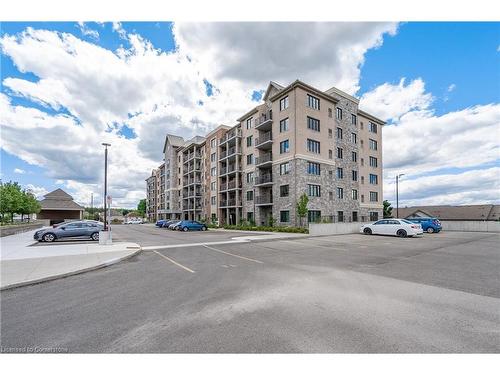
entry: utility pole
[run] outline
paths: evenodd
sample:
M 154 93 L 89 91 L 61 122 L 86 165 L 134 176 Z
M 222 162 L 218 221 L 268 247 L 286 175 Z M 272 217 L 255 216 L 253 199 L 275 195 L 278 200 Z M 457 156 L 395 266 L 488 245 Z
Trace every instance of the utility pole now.
M 105 150 L 104 175 L 104 231 L 108 231 L 107 218 L 107 164 L 108 150 L 108 146 L 112 146 L 110 144 L 106 143 L 102 143 L 103 146 L 105 146 Z
M 91 216 L 91 220 L 94 220 L 93 207 L 93 193 L 91 193 L 91 203 L 90 210 Z
M 395 218 L 399 218 L 399 181 L 400 177 L 404 176 L 404 174 L 400 174 L 396 175 L 396 204 L 397 208 L 396 215 L 397 217 Z

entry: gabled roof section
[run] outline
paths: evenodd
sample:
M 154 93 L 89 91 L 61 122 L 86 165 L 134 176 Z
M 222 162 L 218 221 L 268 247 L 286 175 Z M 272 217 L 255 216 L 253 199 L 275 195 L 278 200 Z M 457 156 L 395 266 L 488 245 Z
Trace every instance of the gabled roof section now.
M 183 138 L 182 137 L 170 134 L 167 134 L 165 140 L 164 146 L 163 149 L 163 153 L 165 153 L 167 142 L 168 140 L 172 146 L 175 147 L 181 147 L 183 146 L 185 142 Z
M 381 125 L 385 125 L 386 123 L 386 122 L 366 112 L 365 112 L 358 108 L 358 114 L 368 119 Z
M 44 198 L 50 200 L 54 199 L 63 200 L 73 200 L 73 197 L 61 189 L 59 188 L 55 190 L 45 195 L 44 194 Z
M 281 85 L 271 80 L 266 91 L 263 97 L 263 101 L 266 101 L 269 96 L 274 94 L 284 89 L 284 86 Z
M 280 96 L 285 94 L 291 91 L 297 87 L 299 87 L 316 95 L 324 99 L 332 102 L 336 104 L 340 100 L 320 90 L 301 81 L 297 79 L 292 83 L 278 92 L 275 93 L 269 96 L 269 100 L 273 101 Z
M 488 204 L 486 205 L 475 205 L 453 206 L 448 206 L 444 205 L 440 206 L 419 206 L 403 208 L 399 208 L 399 216 L 403 218 L 410 216 L 418 212 L 426 213 L 431 217 L 436 217 L 441 220 L 471 220 L 476 221 L 497 220 L 495 217 L 495 212 L 500 212 L 500 206 Z M 392 215 L 396 214 L 395 208 L 393 208 Z
M 329 95 L 334 94 L 338 95 L 354 102 L 357 104 L 359 104 L 359 99 L 339 89 L 335 87 L 333 87 L 329 89 L 324 92 Z

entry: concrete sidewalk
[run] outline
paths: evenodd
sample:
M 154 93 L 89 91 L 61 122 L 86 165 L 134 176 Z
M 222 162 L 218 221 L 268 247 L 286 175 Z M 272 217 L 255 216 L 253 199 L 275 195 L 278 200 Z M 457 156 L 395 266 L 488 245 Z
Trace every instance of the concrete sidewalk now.
M 142 249 L 138 244 L 129 242 L 118 242 L 111 245 L 87 244 L 88 243 L 65 245 L 59 245 L 35 247 L 29 246 L 34 243 L 32 239 L 34 231 L 23 233 L 2 238 L 0 256 L 0 267 L 1 271 L 0 284 L 1 290 L 50 280 L 92 270 L 113 264 L 137 254 Z

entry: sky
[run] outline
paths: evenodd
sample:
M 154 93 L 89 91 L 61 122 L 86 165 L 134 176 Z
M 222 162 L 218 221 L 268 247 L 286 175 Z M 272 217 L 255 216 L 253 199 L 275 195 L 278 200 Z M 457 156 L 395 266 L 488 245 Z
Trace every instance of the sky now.
M 237 118 L 258 104 L 270 80 L 286 85 L 298 78 L 322 90 L 334 86 L 360 98 L 360 108 L 388 122 L 383 130 L 384 198 L 395 204 L 395 175 L 404 173 L 400 186 L 400 206 L 424 205 L 500 203 L 500 23 L 260 23 L 198 23 L 142 22 L 105 23 L 43 22 L 31 23 L 1 22 L 0 27 L 1 81 L 0 97 L 1 181 L 16 181 L 39 196 L 61 186 L 79 202 L 89 206 L 92 193 L 96 202 L 102 201 L 103 161 L 103 142 L 111 143 L 109 177 L 113 206 L 136 207 L 139 200 L 145 197 L 145 179 L 162 161 L 162 149 L 166 133 L 180 134 L 186 138 L 204 134 L 220 124 L 234 125 Z

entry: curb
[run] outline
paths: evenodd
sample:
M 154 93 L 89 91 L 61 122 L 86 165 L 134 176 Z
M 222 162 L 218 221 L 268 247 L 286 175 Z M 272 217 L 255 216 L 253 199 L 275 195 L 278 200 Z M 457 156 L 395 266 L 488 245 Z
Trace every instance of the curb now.
M 137 255 L 142 251 L 142 247 L 139 247 L 136 251 L 131 254 L 124 256 L 124 257 L 112 259 L 104 263 L 94 266 L 61 274 L 46 277 L 34 280 L 30 280 L 8 285 L 0 288 L 0 291 L 3 291 L 26 286 L 42 283 L 54 280 L 71 276 L 88 272 L 96 270 L 110 266 L 120 262 L 131 258 Z

